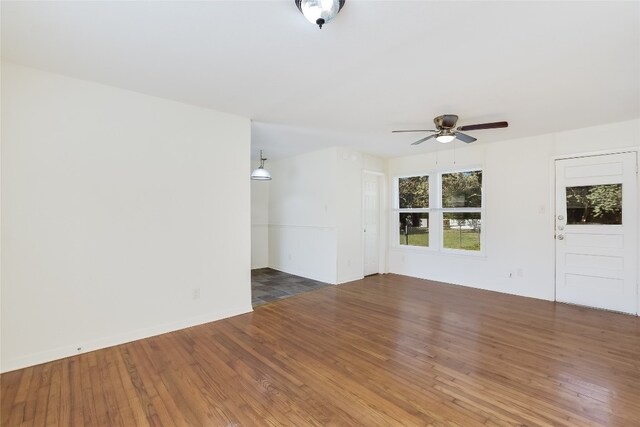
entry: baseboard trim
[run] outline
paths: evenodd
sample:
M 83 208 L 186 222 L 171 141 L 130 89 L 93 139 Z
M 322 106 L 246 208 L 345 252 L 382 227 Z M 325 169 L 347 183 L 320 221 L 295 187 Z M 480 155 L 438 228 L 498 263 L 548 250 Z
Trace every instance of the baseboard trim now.
M 354 281 L 360 280 L 364 278 L 364 276 L 362 275 L 354 275 L 356 276 L 346 277 L 348 278 L 339 279 L 337 282 L 337 284 L 341 284 Z
M 309 275 L 298 272 L 291 271 L 285 268 L 275 265 L 269 265 L 269 267 L 268 268 L 285 273 L 310 279 L 334 285 L 337 283 L 334 281 L 328 281 L 324 279 L 316 277 L 312 277 Z
M 251 266 L 251 270 L 253 270 L 260 269 L 269 268 L 269 265 L 267 264 L 260 264 L 258 265 L 253 265 Z
M 201 315 L 178 321 L 140 329 L 121 334 L 110 336 L 44 351 L 8 360 L 3 360 L 0 369 L 0 373 L 8 372 L 49 362 L 60 359 L 127 343 L 138 340 L 171 332 L 251 312 L 253 310 L 250 304 L 248 307 L 237 308 Z

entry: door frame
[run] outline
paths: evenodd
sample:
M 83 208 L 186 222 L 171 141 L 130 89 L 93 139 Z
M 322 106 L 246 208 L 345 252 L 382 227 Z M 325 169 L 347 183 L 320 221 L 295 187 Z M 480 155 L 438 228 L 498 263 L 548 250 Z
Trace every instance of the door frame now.
M 364 178 L 367 174 L 376 176 L 379 184 L 378 191 L 379 228 L 378 235 L 378 274 L 383 274 L 387 273 L 387 211 L 386 207 L 387 201 L 386 176 L 385 173 L 364 169 L 362 170 L 361 193 L 361 227 L 361 231 L 362 263 L 362 275 L 365 276 L 365 240 L 364 229 L 365 217 L 364 194 Z
M 549 225 L 553 239 L 553 249 L 554 293 L 554 301 L 557 301 L 557 290 L 556 273 L 557 269 L 556 258 L 557 255 L 555 238 L 556 230 L 555 224 L 557 180 L 556 179 L 556 161 L 560 160 L 591 157 L 606 155 L 629 153 L 636 154 L 636 169 L 637 203 L 640 205 L 640 146 L 631 146 L 617 149 L 601 150 L 578 153 L 570 153 L 552 156 L 549 171 L 551 178 L 551 190 L 549 196 L 549 201 L 550 211 L 548 216 L 549 220 Z M 636 295 L 636 316 L 640 316 L 640 228 L 639 226 L 636 235 L 636 244 L 639 249 L 637 254 L 639 267 L 636 272 L 636 286 L 637 290 Z M 638 216 L 640 220 L 640 207 L 638 208 Z

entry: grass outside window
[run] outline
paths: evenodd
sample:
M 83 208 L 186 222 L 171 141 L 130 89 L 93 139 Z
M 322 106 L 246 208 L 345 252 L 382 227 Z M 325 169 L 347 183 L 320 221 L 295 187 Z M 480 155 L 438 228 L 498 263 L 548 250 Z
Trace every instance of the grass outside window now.
M 448 230 L 444 230 L 443 238 L 444 248 L 478 251 L 480 250 L 480 232 L 478 231 L 468 230 L 450 229 Z M 423 247 L 428 246 L 429 238 L 429 232 L 421 229 L 410 230 L 409 235 L 400 234 L 399 245 L 405 245 Z

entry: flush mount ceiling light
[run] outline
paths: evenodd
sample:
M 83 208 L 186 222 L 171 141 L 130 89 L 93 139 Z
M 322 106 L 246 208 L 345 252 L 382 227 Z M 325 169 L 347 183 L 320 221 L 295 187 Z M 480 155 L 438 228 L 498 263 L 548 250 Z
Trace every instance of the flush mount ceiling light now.
M 265 169 L 264 168 L 264 163 L 267 159 L 263 157 L 262 150 L 260 150 L 260 160 L 261 162 L 259 167 L 254 170 L 251 174 L 251 180 L 270 180 L 272 179 L 270 173 Z
M 345 0 L 295 0 L 295 4 L 307 20 L 318 25 L 320 30 L 324 24 L 335 18 L 344 5 Z

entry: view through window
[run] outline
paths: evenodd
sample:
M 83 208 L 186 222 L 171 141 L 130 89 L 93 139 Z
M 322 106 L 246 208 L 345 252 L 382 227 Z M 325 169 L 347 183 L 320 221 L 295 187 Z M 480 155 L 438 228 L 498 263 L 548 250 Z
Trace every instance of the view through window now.
M 604 185 L 578 186 L 566 188 L 567 221 L 567 225 L 591 224 L 605 224 L 618 225 L 622 224 L 622 184 L 608 184 Z
M 397 178 L 397 195 L 396 206 L 398 230 L 397 240 L 400 246 L 430 247 L 434 249 L 473 251 L 481 251 L 482 199 L 482 170 L 469 170 L 465 171 L 410 176 Z M 435 185 L 430 187 L 430 182 Z

